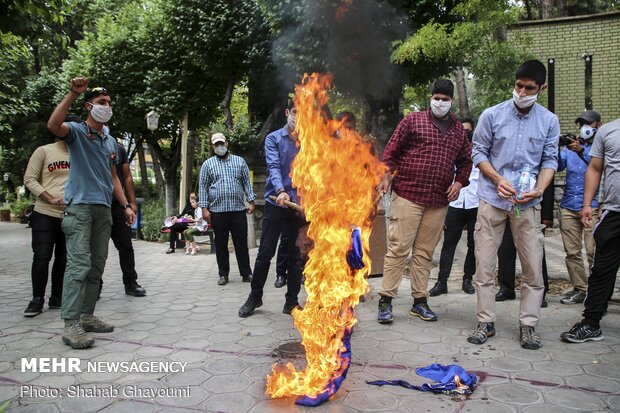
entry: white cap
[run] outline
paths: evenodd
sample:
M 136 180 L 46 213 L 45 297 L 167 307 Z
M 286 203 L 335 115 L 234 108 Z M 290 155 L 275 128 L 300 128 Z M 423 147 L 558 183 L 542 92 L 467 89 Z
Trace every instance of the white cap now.
M 226 138 L 224 134 L 220 133 L 214 133 L 211 138 L 211 142 L 213 145 L 219 142 L 226 142 Z

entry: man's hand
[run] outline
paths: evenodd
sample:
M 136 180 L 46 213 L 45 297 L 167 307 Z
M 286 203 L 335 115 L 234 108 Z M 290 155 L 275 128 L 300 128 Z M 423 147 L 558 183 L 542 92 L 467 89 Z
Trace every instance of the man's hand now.
M 517 191 L 513 187 L 512 183 L 507 179 L 503 177 L 500 177 L 497 183 L 497 192 L 499 197 L 505 199 L 509 199 L 517 196 Z
M 577 153 L 581 153 L 583 150 L 583 148 L 577 137 L 574 141 L 573 139 L 572 141 L 567 147 L 571 150 Z
M 133 210 L 134 214 L 137 214 L 137 204 L 134 202 L 130 202 L 131 208 Z
M 135 221 L 135 216 L 134 211 L 130 208 L 125 208 L 124 211 L 125 216 L 126 220 L 126 224 L 129 226 L 132 226 Z
M 210 211 L 206 208 L 202 208 L 201 210 L 202 212 L 202 216 L 205 221 L 210 222 L 211 222 L 211 215 Z
M 255 203 L 252 201 L 251 203 L 250 201 L 246 210 L 247 214 L 250 215 L 255 211 Z
M 459 182 L 454 182 L 453 184 L 449 186 L 446 192 L 448 201 L 451 202 L 457 199 L 459 195 L 459 193 L 462 188 L 462 184 Z
M 542 192 L 539 188 L 535 188 L 522 194 L 522 196 L 520 199 L 516 197 L 511 198 L 511 202 L 512 202 L 516 204 L 523 204 L 533 200 L 542 196 Z
M 581 221 L 585 228 L 592 228 L 592 220 L 593 214 L 592 207 L 590 206 L 583 206 L 581 212 Z
M 376 188 L 377 193 L 383 195 L 387 192 L 389 187 L 391 183 L 392 177 L 389 173 L 385 173 L 383 177 L 379 183 Z
M 85 93 L 87 89 L 89 81 L 89 79 L 85 77 L 76 77 L 71 79 L 70 83 L 70 87 L 71 91 L 79 95 Z
M 285 200 L 290 202 L 290 197 L 287 192 L 282 192 L 277 196 L 276 201 L 277 205 L 281 206 L 285 206 L 284 205 Z

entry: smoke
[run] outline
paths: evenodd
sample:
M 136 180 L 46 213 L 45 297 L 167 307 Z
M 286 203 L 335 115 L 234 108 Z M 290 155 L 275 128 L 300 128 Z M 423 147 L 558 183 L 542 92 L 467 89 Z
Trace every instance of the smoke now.
M 393 41 L 403 39 L 407 33 L 408 23 L 405 13 L 399 14 L 391 7 L 384 2 L 373 0 L 316 0 L 299 2 L 279 10 L 281 24 L 279 34 L 273 43 L 272 56 L 284 83 L 288 85 L 298 82 L 302 73 L 315 71 L 332 73 L 335 85 L 339 91 L 360 98 L 371 97 L 378 100 L 393 99 L 399 93 L 403 78 L 400 69 L 390 61 Z

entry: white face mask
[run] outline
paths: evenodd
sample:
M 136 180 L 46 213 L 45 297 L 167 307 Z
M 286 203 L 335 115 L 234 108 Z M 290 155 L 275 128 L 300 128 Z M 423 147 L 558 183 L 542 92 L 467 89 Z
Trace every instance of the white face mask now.
M 527 108 L 531 106 L 537 101 L 538 95 L 539 94 L 532 95 L 520 96 L 518 92 L 517 91 L 513 89 L 513 100 L 516 105 L 520 108 L 523 109 Z
M 216 146 L 213 150 L 217 156 L 222 156 L 226 155 L 226 152 L 228 152 L 228 148 L 227 147 L 223 145 L 218 145 L 220 146 Z
M 580 130 L 580 135 L 582 139 L 587 140 L 592 139 L 597 130 L 597 129 L 592 127 L 589 125 L 583 125 Z
M 94 120 L 99 123 L 107 123 L 111 118 L 113 113 L 111 107 L 106 105 L 91 104 L 92 108 L 90 112 L 91 115 Z
M 219 145 L 219 146 L 214 147 L 214 151 L 216 155 L 220 156 L 224 156 L 227 152 L 227 147 L 223 145 Z
M 431 99 L 430 104 L 431 102 L 431 110 L 434 115 L 438 118 L 442 118 L 446 116 L 450 110 L 452 103 L 452 101 L 447 101 Z

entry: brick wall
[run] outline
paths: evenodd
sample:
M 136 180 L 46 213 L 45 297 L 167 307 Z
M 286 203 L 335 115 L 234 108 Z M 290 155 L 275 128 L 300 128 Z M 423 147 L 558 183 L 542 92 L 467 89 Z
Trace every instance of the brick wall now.
M 531 38 L 531 52 L 546 65 L 549 58 L 555 59 L 555 108 L 563 132 L 577 132 L 574 119 L 585 109 L 585 62 L 582 56 L 586 53 L 592 56 L 592 91 L 593 109 L 600 113 L 605 123 L 620 117 L 620 11 L 594 15 L 523 22 L 509 28 L 509 38 L 521 33 L 527 33 Z
M 577 133 L 577 127 L 573 121 L 585 108 L 585 65 L 584 54 L 592 55 L 592 108 L 601 114 L 603 122 L 611 121 L 620 117 L 620 11 L 594 15 L 523 22 L 511 27 L 508 32 L 509 39 L 522 34 L 527 34 L 531 39 L 531 53 L 545 64 L 552 58 L 555 62 L 555 111 L 559 118 L 561 131 Z M 563 188 L 565 184 L 565 172 L 555 174 L 556 189 L 555 196 L 557 217 L 557 206 L 563 195 Z M 544 105 L 547 100 L 544 95 L 540 102 Z

